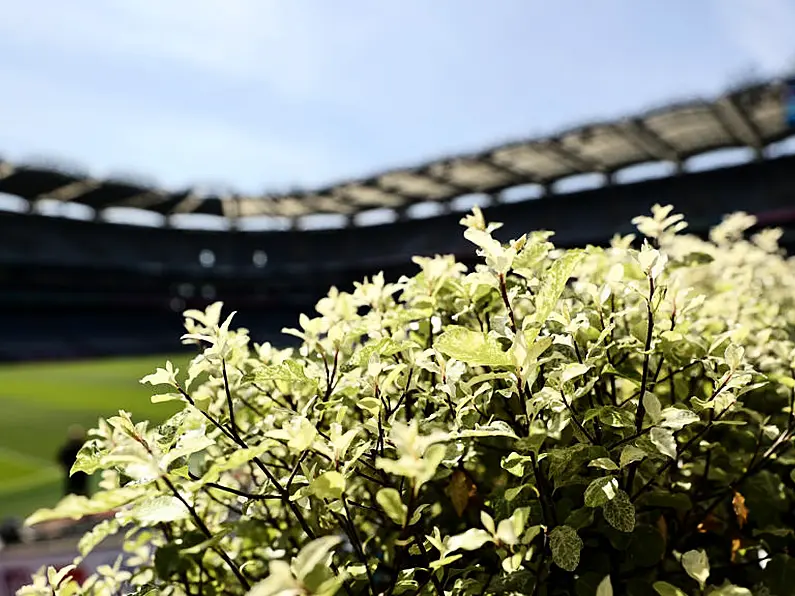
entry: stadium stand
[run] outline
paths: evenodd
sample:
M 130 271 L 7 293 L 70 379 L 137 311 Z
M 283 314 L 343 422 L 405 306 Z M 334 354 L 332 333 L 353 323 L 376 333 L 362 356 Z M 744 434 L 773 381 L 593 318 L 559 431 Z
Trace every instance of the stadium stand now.
M 564 246 L 605 243 L 615 233 L 631 233 L 631 218 L 658 203 L 671 203 L 688 217 L 694 232 L 703 233 L 726 213 L 741 209 L 758 215 L 762 224 L 785 227 L 785 245 L 795 248 L 795 155 L 778 150 L 794 136 L 786 117 L 788 84 L 776 81 L 740 88 L 712 101 L 696 101 L 666 107 L 640 116 L 580 127 L 549 138 L 507 144 L 476 154 L 449 158 L 311 192 L 250 196 L 205 196 L 195 191 L 171 192 L 120 181 L 106 181 L 45 168 L 0 162 L 0 193 L 24 199 L 27 212 L 0 212 L 0 360 L 168 352 L 178 347 L 181 309 L 220 299 L 241 312 L 240 323 L 249 327 L 255 340 L 284 342 L 279 329 L 293 325 L 331 285 L 348 288 L 354 281 L 383 269 L 390 278 L 412 271 L 411 255 L 451 253 L 468 262 L 474 257 L 472 247 L 462 238 L 455 206 L 468 197 L 484 200 L 487 218 L 507 223 L 500 233 L 507 239 L 537 228 L 556 230 L 555 242 Z M 167 217 L 161 228 L 105 222 L 103 209 L 136 206 Z M 46 199 L 89 206 L 97 216 L 87 220 L 36 214 L 35 204 Z M 225 216 L 229 230 L 181 229 L 167 223 L 184 213 Z M 737 164 L 700 171 L 692 163 L 718 151 L 740 151 L 748 158 Z M 654 179 L 622 183 L 622 173 L 643 164 L 666 164 L 672 174 Z M 288 218 L 287 230 L 251 231 L 244 224 L 251 215 Z M 303 218 L 320 214 L 345 216 L 346 226 L 328 229 L 302 229 Z M 375 226 L 360 225 L 362 215 L 377 208 L 389 210 L 395 221 Z M 564 193 L 565 182 L 590 176 L 598 186 Z M 432 202 L 441 213 L 427 218 L 413 218 L 412 209 Z M 532 200 L 509 196 L 528 186 L 542 195 Z

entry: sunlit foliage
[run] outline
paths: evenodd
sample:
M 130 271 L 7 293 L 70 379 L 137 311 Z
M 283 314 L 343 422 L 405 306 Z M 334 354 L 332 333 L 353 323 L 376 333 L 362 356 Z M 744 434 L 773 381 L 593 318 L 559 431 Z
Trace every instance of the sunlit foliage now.
M 684 234 L 685 222 L 668 207 L 655 207 L 651 215 L 635 219 L 639 237 L 616 237 L 608 248 L 555 249 L 550 233 L 534 232 L 504 245 L 492 236 L 500 225 L 487 223 L 479 209 L 461 220 L 484 262 L 470 271 L 451 257 L 417 258 L 418 275 L 389 282 L 379 275 L 344 293 L 333 288 L 291 334 L 302 339 L 299 350 L 252 344 L 245 328 L 235 330 L 219 304 L 186 313 L 186 341 L 201 349 L 184 372 L 167 365 L 141 380 L 157 388 L 154 402 L 176 401 L 185 407 L 160 427 L 133 421 L 125 411 L 99 425 L 74 469 L 102 473 L 102 492 L 89 499 L 71 497 L 28 521 L 117 510 L 80 542 L 83 556 L 110 533 L 125 532 L 128 554 L 80 586 L 55 569 L 43 570 L 21 594 L 248 594 L 255 596 L 306 594 L 522 594 L 591 596 L 706 594 L 730 596 L 792 593 L 794 468 L 795 268 L 779 251 L 777 230 L 748 234 L 755 220 L 743 213 L 728 217 L 706 240 Z

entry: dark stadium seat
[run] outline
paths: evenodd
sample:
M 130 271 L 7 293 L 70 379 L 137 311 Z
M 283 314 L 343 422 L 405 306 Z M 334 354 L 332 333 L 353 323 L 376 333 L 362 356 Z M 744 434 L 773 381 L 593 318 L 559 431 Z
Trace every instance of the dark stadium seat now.
M 451 253 L 468 262 L 474 261 L 474 248 L 461 236 L 460 212 L 378 226 L 331 230 L 260 232 L 207 231 L 141 227 L 0 211 L 0 360 L 166 352 L 180 349 L 181 319 L 178 311 L 185 307 L 203 307 L 216 299 L 225 301 L 228 310 L 240 310 L 238 323 L 250 328 L 255 341 L 288 342 L 281 327 L 296 325 L 299 313 L 313 311 L 314 303 L 333 285 L 349 290 L 354 281 L 383 269 L 391 279 L 416 269 L 410 258 L 417 254 Z M 738 166 L 493 206 L 486 211 L 487 218 L 506 223 L 497 235 L 506 240 L 534 229 L 555 229 L 555 242 L 562 246 L 605 243 L 615 233 L 632 232 L 631 217 L 649 210 L 653 203 L 671 203 L 687 217 L 692 232 L 703 233 L 729 211 L 744 210 L 764 215 L 765 224 L 786 227 L 785 242 L 795 248 L 795 180 L 795 155 Z M 252 259 L 255 250 L 268 254 L 267 265 L 258 268 Z M 212 251 L 215 261 L 208 267 L 199 262 L 202 250 Z

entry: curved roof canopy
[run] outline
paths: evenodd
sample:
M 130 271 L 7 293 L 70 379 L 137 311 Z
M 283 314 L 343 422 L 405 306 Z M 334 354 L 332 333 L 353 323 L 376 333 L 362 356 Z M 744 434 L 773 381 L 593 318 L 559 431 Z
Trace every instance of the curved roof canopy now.
M 43 198 L 85 204 L 98 211 L 111 207 L 135 207 L 166 215 L 193 213 L 220 215 L 232 218 L 251 216 L 278 216 L 291 218 L 320 213 L 351 215 L 367 210 L 386 207 L 401 210 L 413 204 L 431 201 L 444 203 L 461 196 L 476 193 L 496 195 L 512 187 L 534 183 L 546 186 L 573 175 L 599 173 L 609 180 L 612 173 L 632 165 L 650 162 L 670 162 L 680 167 L 690 157 L 717 149 L 743 147 L 751 149 L 761 158 L 765 147 L 792 134 L 785 117 L 785 83 L 776 81 L 740 88 L 711 101 L 701 100 L 667 106 L 633 117 L 581 126 L 553 136 L 505 144 L 477 153 L 446 158 L 415 167 L 395 169 L 367 178 L 345 182 L 312 191 L 250 195 L 206 196 L 191 188 L 181 192 L 167 191 L 137 183 L 72 174 L 53 168 L 9 163 L 0 159 L 0 192 L 20 197 L 32 203 Z

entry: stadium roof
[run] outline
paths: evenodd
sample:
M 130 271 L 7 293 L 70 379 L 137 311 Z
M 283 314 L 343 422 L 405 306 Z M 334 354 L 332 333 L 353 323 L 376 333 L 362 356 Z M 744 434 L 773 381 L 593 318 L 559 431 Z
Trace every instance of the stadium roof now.
M 0 159 L 0 192 L 20 197 L 32 203 L 42 199 L 77 202 L 99 211 L 112 207 L 134 207 L 166 215 L 189 213 L 220 215 L 232 218 L 251 216 L 278 216 L 292 218 L 321 213 L 349 215 L 384 207 L 400 210 L 417 203 L 430 202 L 444 203 L 465 195 L 482 193 L 495 196 L 510 188 L 534 183 L 546 186 L 573 175 L 599 173 L 609 182 L 613 173 L 630 166 L 651 162 L 668 162 L 680 167 L 688 158 L 714 150 L 739 147 L 751 149 L 760 158 L 765 147 L 793 134 L 785 119 L 785 83 L 776 81 L 740 88 L 711 101 L 699 100 L 672 105 L 615 121 L 594 123 L 567 130 L 553 136 L 504 144 L 477 153 L 444 158 L 416 167 L 395 169 L 370 177 L 341 183 L 312 191 L 264 194 L 257 196 L 230 193 L 224 196 L 204 195 L 193 189 L 173 192 L 133 182 L 76 175 L 56 168 L 15 164 Z

